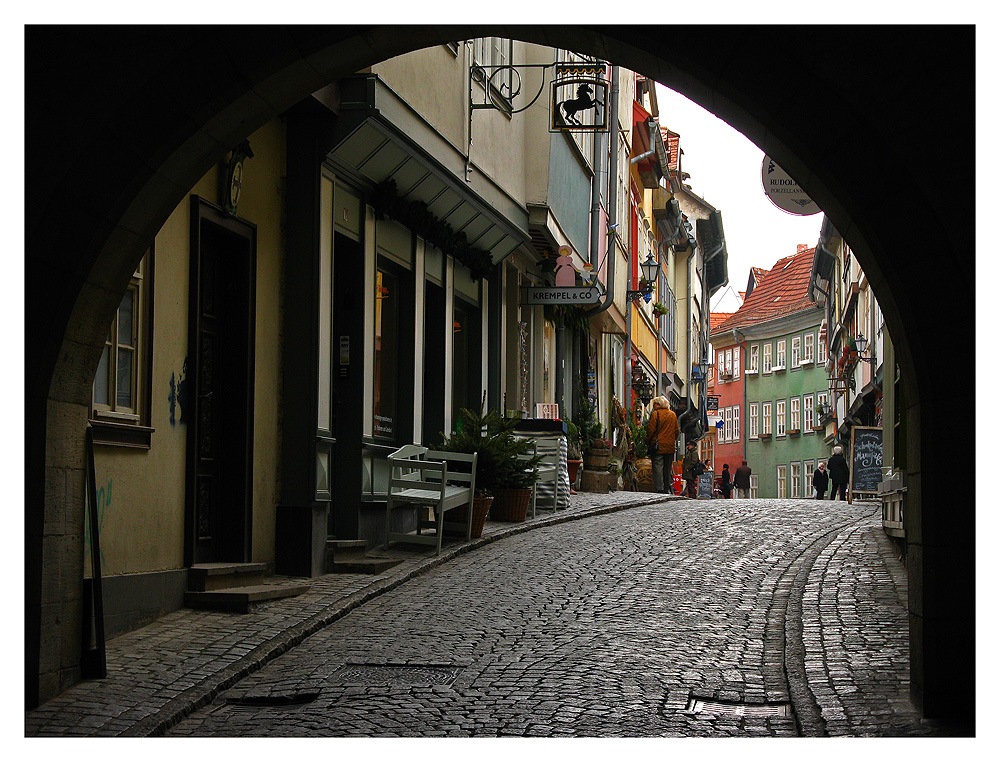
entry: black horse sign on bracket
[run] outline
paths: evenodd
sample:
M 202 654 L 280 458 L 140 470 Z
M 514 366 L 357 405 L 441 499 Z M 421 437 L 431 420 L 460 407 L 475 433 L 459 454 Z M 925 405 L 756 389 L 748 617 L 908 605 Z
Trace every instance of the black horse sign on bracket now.
M 605 76 L 606 66 L 598 63 L 557 64 L 555 66 L 555 75 L 551 85 L 551 124 L 550 131 L 603 131 L 607 129 L 607 104 L 608 84 Z

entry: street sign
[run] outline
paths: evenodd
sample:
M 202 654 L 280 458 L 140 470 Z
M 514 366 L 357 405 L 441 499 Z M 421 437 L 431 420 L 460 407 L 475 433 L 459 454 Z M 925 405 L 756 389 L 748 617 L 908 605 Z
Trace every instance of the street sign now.
M 559 287 L 526 287 L 521 304 L 528 305 L 550 304 L 557 305 L 582 305 L 597 304 L 600 300 L 600 291 L 596 286 L 582 287 L 575 287 L 561 286 Z

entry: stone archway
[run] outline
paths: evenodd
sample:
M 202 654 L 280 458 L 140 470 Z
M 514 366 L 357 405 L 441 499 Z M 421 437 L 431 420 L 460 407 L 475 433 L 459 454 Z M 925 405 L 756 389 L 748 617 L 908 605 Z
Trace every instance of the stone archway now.
M 213 163 L 261 124 L 339 76 L 420 47 L 491 33 L 592 53 L 653 77 L 690 97 L 741 131 L 788 170 L 823 208 L 862 261 L 897 347 L 909 405 L 910 563 L 911 661 L 914 698 L 929 717 L 965 713 L 974 695 L 974 494 L 962 495 L 946 467 L 959 441 L 968 441 L 969 425 L 957 418 L 938 360 L 967 363 L 974 357 L 974 241 L 969 223 L 944 217 L 956 207 L 936 204 L 943 175 L 953 199 L 972 189 L 974 28 L 910 27 L 432 27 L 161 27 L 28 27 L 26 38 L 26 285 L 26 702 L 33 707 L 79 679 L 83 493 L 83 443 L 90 387 L 108 324 L 134 266 L 169 212 Z

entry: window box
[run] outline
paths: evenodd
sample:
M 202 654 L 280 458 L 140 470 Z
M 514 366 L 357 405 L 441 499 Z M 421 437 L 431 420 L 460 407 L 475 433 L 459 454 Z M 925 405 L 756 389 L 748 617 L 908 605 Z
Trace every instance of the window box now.
M 724 372 L 719 374 L 719 380 L 723 382 L 730 381 L 733 379 L 733 374 L 730 372 Z
M 745 370 L 745 375 L 750 376 L 756 376 L 759 372 L 755 369 L 751 368 Z
M 800 361 L 799 365 L 801 366 L 812 365 L 814 361 L 813 360 L 812 358 L 808 358 Z
M 800 434 L 802 430 L 798 429 L 787 429 L 785 434 L 792 436 L 796 436 Z
M 816 425 L 812 427 L 813 432 L 814 431 L 821 431 L 825 430 L 825 426 L 821 425 Z
M 769 441 L 773 438 L 771 433 L 763 433 L 761 434 L 760 435 L 760 439 L 764 441 Z
M 776 365 L 772 367 L 772 372 L 776 373 L 783 372 L 786 370 L 785 366 L 783 365 L 780 366 Z

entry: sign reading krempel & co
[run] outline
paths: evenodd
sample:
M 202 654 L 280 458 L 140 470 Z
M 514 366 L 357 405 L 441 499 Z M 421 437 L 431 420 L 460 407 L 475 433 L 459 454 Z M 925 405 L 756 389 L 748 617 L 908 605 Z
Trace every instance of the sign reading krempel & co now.
M 788 213 L 800 216 L 808 216 L 822 211 L 818 206 L 792 178 L 765 154 L 762 166 L 762 182 L 764 191 L 767 197 L 776 207 Z
M 542 305 L 546 304 L 561 305 L 582 305 L 597 304 L 600 300 L 600 291 L 596 286 L 578 287 L 561 286 L 547 287 L 525 287 L 522 303 L 526 305 Z

